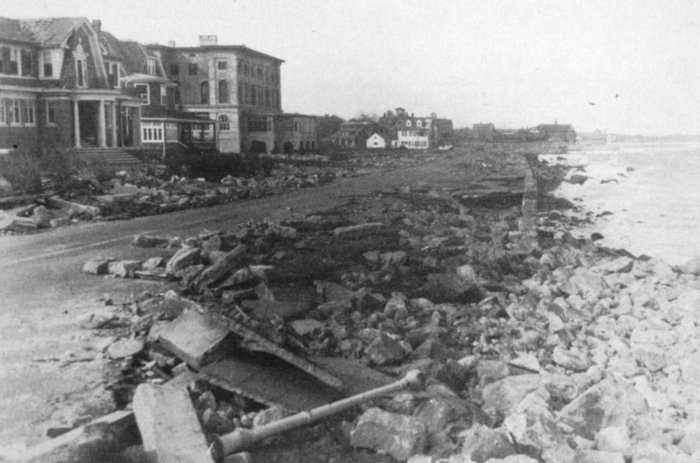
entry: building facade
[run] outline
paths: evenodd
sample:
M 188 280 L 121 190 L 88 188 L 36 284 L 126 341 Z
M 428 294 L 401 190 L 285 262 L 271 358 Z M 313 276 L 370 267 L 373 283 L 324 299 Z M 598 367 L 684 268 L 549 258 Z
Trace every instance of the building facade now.
M 366 147 L 369 149 L 383 149 L 387 148 L 387 140 L 385 136 L 375 131 L 366 141 Z
M 109 55 L 100 45 L 99 22 L 92 23 L 84 18 L 56 18 L 36 20 L 21 20 L 0 18 L 0 148 L 18 148 L 36 151 L 51 147 L 64 148 L 134 146 L 140 144 L 140 102 L 122 90 L 120 80 L 125 74 L 124 65 L 118 57 Z
M 120 40 L 102 29 L 100 21 L 90 21 L 85 18 L 51 18 L 35 20 L 0 19 L 0 149 L 24 148 L 33 152 L 54 148 L 63 149 L 89 150 L 162 148 L 164 155 L 170 145 L 216 149 L 223 153 L 270 152 L 290 142 L 295 150 L 314 151 L 318 146 L 316 117 L 296 114 L 287 115 L 282 112 L 280 68 L 283 60 L 239 45 L 218 45 L 216 36 L 201 36 L 197 47 L 176 47 L 174 43 L 167 45 L 143 45 L 136 42 Z
M 410 116 L 404 113 L 400 115 L 396 125 L 396 139 L 392 141 L 392 147 L 412 149 L 426 149 L 440 146 L 451 140 L 453 132 L 452 122 L 448 119 L 439 119 L 435 113 L 428 117 L 417 117 L 412 114 Z

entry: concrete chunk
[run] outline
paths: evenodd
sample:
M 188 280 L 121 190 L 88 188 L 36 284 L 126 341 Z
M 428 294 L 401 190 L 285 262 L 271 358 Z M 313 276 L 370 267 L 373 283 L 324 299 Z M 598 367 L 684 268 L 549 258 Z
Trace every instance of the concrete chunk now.
M 351 445 L 355 447 L 362 447 L 385 452 L 399 461 L 406 461 L 410 456 L 423 452 L 426 442 L 426 428 L 418 419 L 409 416 L 387 412 L 377 408 L 370 408 L 360 417 L 356 426 L 350 434 Z
M 147 383 L 137 386 L 132 405 L 145 450 L 152 461 L 163 463 L 175 462 L 184 463 L 210 463 L 214 461 L 209 451 L 208 446 L 195 410 L 188 393 L 185 388 L 177 388 L 167 384 L 160 386 Z
M 355 239 L 381 232 L 385 227 L 384 223 L 376 222 L 369 223 L 366 223 L 342 227 L 335 228 L 333 232 L 335 237 L 343 239 Z
M 199 264 L 201 252 L 199 248 L 183 247 L 174 254 L 166 264 L 166 273 L 173 275 L 187 267 Z
M 219 358 L 223 350 L 224 340 L 229 332 L 227 328 L 217 323 L 206 315 L 193 311 L 185 311 L 161 331 L 159 335 L 159 341 L 161 345 L 194 367 L 198 368 Z

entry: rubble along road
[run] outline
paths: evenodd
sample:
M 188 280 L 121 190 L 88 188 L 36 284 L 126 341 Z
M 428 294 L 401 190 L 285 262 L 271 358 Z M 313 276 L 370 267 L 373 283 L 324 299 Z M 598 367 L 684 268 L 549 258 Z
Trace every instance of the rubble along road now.
M 424 185 L 429 188 L 462 189 L 467 185 L 478 192 L 501 191 L 504 187 L 502 179 L 523 177 L 527 165 L 523 157 L 514 156 L 506 162 L 475 166 L 468 151 L 456 150 L 443 157 L 431 157 L 418 167 L 375 170 L 363 176 L 343 179 L 320 187 L 294 191 L 283 195 L 123 221 L 79 224 L 36 235 L 7 236 L 0 239 L 0 412 L 0 446 L 25 439 L 29 444 L 45 438 L 48 429 L 80 424 L 112 407 L 111 397 L 104 387 L 103 361 L 98 355 L 100 347 L 90 345 L 100 342 L 79 328 L 79 318 L 96 307 L 104 306 L 106 299 L 127 300 L 129 295 L 164 287 L 163 283 L 144 280 L 96 280 L 78 271 L 83 263 L 96 256 L 116 256 L 139 259 L 146 255 L 146 251 L 128 245 L 135 234 L 149 232 L 185 236 L 205 229 L 216 230 L 267 217 L 278 220 L 338 206 L 359 196 L 404 185 Z M 486 173 L 499 178 L 488 181 Z

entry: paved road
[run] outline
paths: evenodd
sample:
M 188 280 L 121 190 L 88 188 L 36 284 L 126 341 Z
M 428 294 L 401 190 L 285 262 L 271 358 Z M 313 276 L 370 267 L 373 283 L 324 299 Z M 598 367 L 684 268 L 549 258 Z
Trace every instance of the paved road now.
M 267 216 L 278 219 L 325 209 L 341 204 L 354 195 L 369 194 L 374 191 L 422 181 L 438 187 L 458 188 L 471 179 L 461 163 L 463 159 L 453 158 L 434 160 L 418 167 L 379 171 L 358 177 L 346 178 L 321 187 L 294 191 L 283 195 L 123 221 L 79 224 L 34 235 L 0 237 L 0 380 L 0 446 L 21 439 L 38 440 L 45 432 L 46 423 L 72 422 L 77 417 L 97 414 L 109 408 L 110 400 L 103 386 L 104 360 L 82 361 L 65 365 L 49 359 L 56 357 L 90 358 L 95 352 L 88 350 L 101 339 L 93 332 L 79 329 L 75 322 L 77 317 L 103 305 L 99 298 L 108 293 L 117 303 L 140 291 L 162 289 L 162 283 L 133 280 L 128 281 L 84 275 L 79 271 L 83 261 L 95 256 L 137 258 L 153 256 L 154 251 L 134 248 L 128 245 L 136 233 L 151 231 L 186 236 L 200 231 L 230 228 L 251 219 L 261 219 Z

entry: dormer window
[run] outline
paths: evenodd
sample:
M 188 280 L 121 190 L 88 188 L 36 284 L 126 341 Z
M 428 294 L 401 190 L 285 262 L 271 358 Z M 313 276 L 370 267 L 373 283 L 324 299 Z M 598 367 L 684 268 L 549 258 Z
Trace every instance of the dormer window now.
M 154 59 L 149 58 L 147 61 L 147 74 L 152 75 L 156 75 L 156 64 Z
M 412 122 L 411 120 L 407 120 L 406 123 L 406 127 L 410 127 L 412 126 Z
M 424 127 L 423 126 L 422 120 L 417 120 L 416 122 L 416 126 L 420 128 Z
M 53 69 L 52 54 L 50 50 L 43 50 L 42 53 L 42 58 L 43 66 L 42 68 L 43 76 L 48 78 L 53 77 Z
M 87 81 L 86 56 L 81 44 L 79 43 L 74 51 L 75 68 L 76 82 L 76 86 L 81 88 L 86 87 Z

